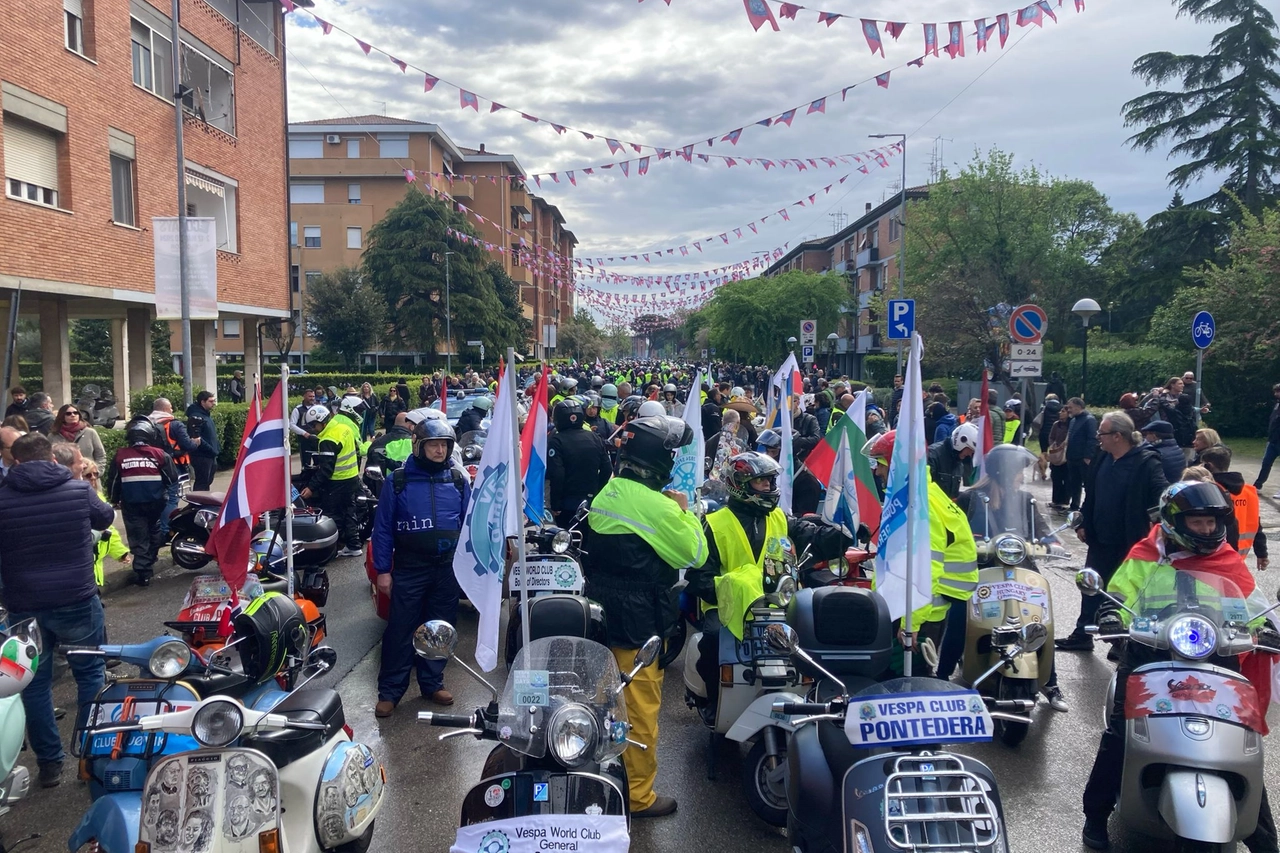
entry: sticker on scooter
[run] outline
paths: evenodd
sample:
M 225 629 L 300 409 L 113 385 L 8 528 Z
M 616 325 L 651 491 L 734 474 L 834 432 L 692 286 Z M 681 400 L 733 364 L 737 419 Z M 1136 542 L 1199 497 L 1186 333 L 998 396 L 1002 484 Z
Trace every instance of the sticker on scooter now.
M 973 742 L 990 740 L 992 729 L 991 718 L 977 691 L 947 691 L 879 695 L 863 697 L 859 704 L 857 715 L 846 715 L 845 731 L 849 741 L 856 746 Z
M 484 797 L 485 803 L 491 808 L 495 808 L 501 804 L 505 798 L 505 790 L 499 785 L 495 784 L 490 786 L 486 791 Z
M 1127 680 L 1124 711 L 1126 719 L 1168 714 L 1213 717 L 1263 732 L 1264 718 L 1256 692 L 1248 680 L 1206 670 L 1171 670 L 1163 669 L 1131 674 Z
M 549 783 L 534 783 L 533 788 L 533 802 L 549 802 Z
M 514 698 L 516 706 L 545 706 L 549 704 L 549 672 L 545 670 L 519 670 L 514 673 Z

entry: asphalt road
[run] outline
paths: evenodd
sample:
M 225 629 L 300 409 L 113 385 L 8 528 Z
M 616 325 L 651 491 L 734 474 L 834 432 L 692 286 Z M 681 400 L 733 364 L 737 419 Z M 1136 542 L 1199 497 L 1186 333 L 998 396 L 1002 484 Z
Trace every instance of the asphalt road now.
M 380 851 L 446 851 L 450 847 L 463 795 L 475 783 L 490 745 L 464 736 L 438 742 L 438 731 L 417 725 L 415 711 L 432 709 L 412 691 L 391 719 L 379 721 L 372 716 L 382 623 L 373 615 L 361 561 L 347 559 L 331 566 L 332 593 L 327 610 L 331 643 L 339 654 L 339 667 L 324 680 L 342 693 L 347 720 L 360 740 L 371 745 L 387 767 L 389 784 L 372 849 Z M 1045 853 L 1079 852 L 1080 797 L 1101 729 L 1101 703 L 1112 670 L 1101 647 L 1093 655 L 1059 653 L 1059 678 L 1072 707 L 1068 714 L 1055 713 L 1043 702 L 1035 711 L 1035 726 L 1025 742 L 1015 749 L 987 743 L 964 749 L 991 765 L 1000 784 L 1011 851 Z M 715 782 L 706 781 L 706 734 L 696 715 L 684 706 L 681 664 L 677 663 L 667 672 L 661 723 L 659 789 L 678 798 L 680 810 L 671 818 L 634 822 L 631 848 L 638 853 L 663 853 L 693 847 L 709 851 L 736 850 L 787 853 L 784 835 L 756 819 L 743 798 L 735 744 L 728 744 L 719 752 L 719 775 Z M 88 805 L 88 789 L 74 778 L 74 766 L 68 762 L 62 786 L 49 790 L 36 789 L 0 822 L 7 842 L 38 831 L 42 837 L 21 850 L 59 852 Z M 149 639 L 176 613 L 192 574 L 170 567 L 161 571 L 149 589 L 130 588 L 109 594 L 106 611 L 110 638 L 122 642 Z M 1071 540 L 1072 559 L 1059 562 L 1069 571 L 1049 573 L 1061 636 L 1070 631 L 1080 604 L 1070 574 L 1083 563 L 1083 547 Z M 457 697 L 454 712 L 466 712 L 486 702 L 488 693 L 454 665 L 447 672 L 447 685 Z M 461 654 L 470 662 L 474 646 L 475 614 L 463 608 Z M 1155 846 L 1127 840 L 1113 821 L 1113 851 L 1153 850 Z M 74 701 L 72 680 L 63 677 L 56 685 L 57 704 L 70 708 Z M 1274 791 L 1280 778 L 1280 758 L 1273 749 L 1267 759 L 1267 780 Z M 1280 514 L 1273 503 L 1264 500 L 1264 527 L 1280 527 Z M 1047 487 L 1037 483 L 1031 487 L 1047 505 Z M 70 737 L 70 719 L 63 721 L 64 737 Z M 35 769 L 29 752 L 21 760 Z

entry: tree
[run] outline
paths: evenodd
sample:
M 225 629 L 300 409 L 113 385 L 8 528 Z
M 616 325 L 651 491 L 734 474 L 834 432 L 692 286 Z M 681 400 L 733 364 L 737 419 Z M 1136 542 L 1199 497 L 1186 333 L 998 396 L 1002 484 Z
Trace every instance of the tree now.
M 626 326 L 618 325 L 612 325 L 604 331 L 605 337 L 605 353 L 607 358 L 614 359 L 621 359 L 630 357 L 633 350 L 632 332 Z
M 168 321 L 160 320 L 154 320 L 151 324 L 151 353 L 153 377 L 158 382 L 159 378 L 175 376 L 171 350 L 171 328 Z
M 717 349 L 717 356 L 753 364 L 776 364 L 787 355 L 787 338 L 797 336 L 801 322 L 806 319 L 815 319 L 819 329 L 835 329 L 839 316 L 839 307 L 848 300 L 848 281 L 842 274 L 789 271 L 776 276 L 741 280 L 720 286 L 703 310 L 707 317 L 710 345 Z
M 534 338 L 533 321 L 524 315 L 524 307 L 520 295 L 520 287 L 511 278 L 502 264 L 493 260 L 486 270 L 491 279 L 502 310 L 500 320 L 510 320 L 510 327 L 505 327 L 503 337 L 492 342 L 486 341 L 486 347 L 496 347 L 502 351 L 509 346 L 519 353 L 526 353 L 531 349 Z
M 1124 104 L 1125 125 L 1143 128 L 1127 141 L 1134 147 L 1148 152 L 1165 141 L 1174 141 L 1170 157 L 1189 158 L 1168 173 L 1170 185 L 1181 190 L 1198 178 L 1219 173 L 1227 173 L 1220 190 L 1192 204 L 1226 211 L 1232 206 L 1227 191 L 1236 195 L 1250 213 L 1258 214 L 1267 198 L 1275 194 L 1280 176 L 1280 45 L 1275 17 L 1262 0 L 1175 0 L 1179 16 L 1188 15 L 1198 23 L 1225 23 L 1229 26 L 1214 36 L 1209 53 L 1202 55 L 1155 52 L 1137 58 L 1132 72 L 1150 86 L 1179 80 L 1182 90 L 1159 90 L 1146 93 Z
M 308 286 L 306 296 L 307 321 L 316 338 L 328 350 L 339 355 L 347 368 L 355 367 L 361 354 L 370 348 L 386 323 L 386 305 L 381 296 L 364 278 L 360 270 L 349 267 L 341 267 L 315 278 Z
M 605 338 L 588 310 L 580 307 L 572 317 L 560 322 L 557 333 L 557 349 L 559 354 L 567 355 L 581 362 L 590 361 L 605 354 Z
M 1101 292 L 1101 274 L 1098 261 L 1120 223 L 1104 196 L 1089 182 L 1045 177 L 1032 165 L 1015 172 L 1012 156 L 993 148 L 985 156 L 979 153 L 957 176 L 944 172 L 928 198 L 912 203 L 908 217 L 907 295 L 917 299 L 916 325 L 926 339 L 928 360 L 935 364 L 971 365 L 976 370 L 983 361 L 1000 365 L 1000 346 L 1007 341 L 1006 322 L 1010 308 L 1029 301 L 1038 304 L 1048 313 L 1048 337 L 1061 349 L 1069 330 L 1079 327 L 1069 313 L 1076 298 Z
M 113 363 L 113 354 L 111 336 L 111 321 L 103 319 L 81 319 L 70 322 L 70 352 L 72 361 L 88 363 L 94 365 L 95 369 L 105 374 L 111 374 Z
M 265 338 L 274 344 L 280 360 L 285 361 L 293 346 L 296 336 L 296 323 L 292 320 L 284 320 L 277 318 L 271 318 L 263 322 L 263 333 Z

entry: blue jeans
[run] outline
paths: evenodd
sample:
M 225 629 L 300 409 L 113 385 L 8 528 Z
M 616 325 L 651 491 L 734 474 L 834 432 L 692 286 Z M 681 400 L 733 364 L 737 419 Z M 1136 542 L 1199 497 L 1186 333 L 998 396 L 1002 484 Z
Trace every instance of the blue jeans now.
M 1254 484 L 1256 489 L 1261 489 L 1268 478 L 1274 461 L 1280 456 L 1280 445 L 1269 440 L 1265 448 L 1260 470 Z
M 384 632 L 378 681 L 378 699 L 399 702 L 409 687 L 411 673 L 415 668 L 420 691 L 425 698 L 443 688 L 443 673 L 446 661 L 440 660 L 429 661 L 417 656 L 411 644 L 414 630 L 428 620 L 440 619 L 456 625 L 460 589 L 450 560 L 432 567 L 394 569 L 387 626 Z
M 176 508 L 180 499 L 181 481 L 175 481 L 166 488 L 166 503 L 161 515 L 160 522 L 160 533 L 163 538 L 167 540 L 170 524 L 169 526 L 170 515 Z
M 10 615 L 10 625 L 35 616 L 41 631 L 42 653 L 34 678 L 21 695 L 26 714 L 28 739 L 39 764 L 62 762 L 64 754 L 55 718 L 52 687 L 54 654 L 57 646 L 78 645 L 100 645 L 106 642 L 104 614 L 100 598 L 96 595 L 84 601 L 64 607 Z M 68 660 L 76 682 L 79 714 L 93 701 L 104 685 L 104 658 L 86 655 L 69 655 Z

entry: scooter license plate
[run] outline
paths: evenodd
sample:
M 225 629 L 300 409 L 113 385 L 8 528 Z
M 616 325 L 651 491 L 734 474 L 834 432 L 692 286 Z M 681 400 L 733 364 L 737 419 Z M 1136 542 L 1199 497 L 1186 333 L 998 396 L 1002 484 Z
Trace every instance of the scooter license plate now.
M 267 757 L 257 750 L 227 749 L 223 750 L 198 750 L 178 755 L 160 762 L 149 773 L 143 797 L 140 819 L 139 840 L 148 844 L 154 853 L 181 853 L 214 849 L 236 853 L 258 853 L 265 833 L 280 833 L 279 783 L 277 769 Z

